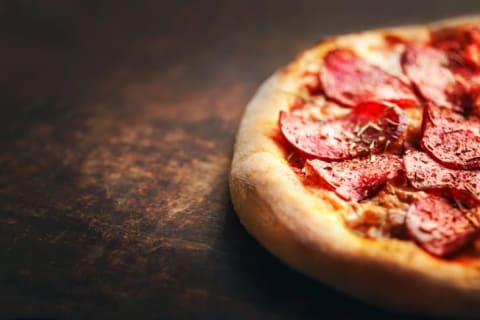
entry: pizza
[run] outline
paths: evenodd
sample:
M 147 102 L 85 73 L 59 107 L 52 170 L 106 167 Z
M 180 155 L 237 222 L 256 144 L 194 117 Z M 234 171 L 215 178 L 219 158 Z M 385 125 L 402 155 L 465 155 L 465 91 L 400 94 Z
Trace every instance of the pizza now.
M 290 266 L 331 286 L 369 303 L 407 313 L 475 317 L 480 310 L 480 17 L 464 17 L 420 26 L 407 26 L 362 32 L 328 38 L 300 54 L 293 62 L 274 73 L 260 88 L 246 108 L 236 139 L 229 182 L 234 208 L 242 224 L 263 246 Z

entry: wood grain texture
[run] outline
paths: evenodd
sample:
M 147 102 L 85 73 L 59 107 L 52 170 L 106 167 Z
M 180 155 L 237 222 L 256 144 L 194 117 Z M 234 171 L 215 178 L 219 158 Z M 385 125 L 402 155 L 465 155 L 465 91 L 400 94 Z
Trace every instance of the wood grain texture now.
M 0 119 L 0 262 L 0 317 L 52 317 L 86 318 L 95 317 L 181 319 L 187 318 L 272 319 L 326 318 L 359 319 L 404 318 L 359 303 L 288 269 L 257 245 L 241 227 L 232 210 L 227 187 L 227 177 L 235 132 L 244 107 L 262 80 L 300 51 L 325 36 L 367 28 L 426 21 L 480 10 L 477 1 L 385 2 L 323 1 L 181 1 L 143 1 L 134 5 L 116 1 L 66 3 L 62 1 L 5 1 L 0 4 L 0 57 L 2 100 Z

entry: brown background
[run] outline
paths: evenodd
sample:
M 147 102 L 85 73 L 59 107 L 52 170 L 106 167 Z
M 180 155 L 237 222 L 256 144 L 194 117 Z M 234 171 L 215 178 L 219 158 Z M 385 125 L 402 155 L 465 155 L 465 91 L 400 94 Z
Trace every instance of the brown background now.
M 179 319 L 203 318 L 258 319 L 338 318 L 343 319 L 401 317 L 362 304 L 291 271 L 261 248 L 243 229 L 234 215 L 228 194 L 227 177 L 234 136 L 244 107 L 262 81 L 278 67 L 292 59 L 296 53 L 327 35 L 374 27 L 424 21 L 449 16 L 480 11 L 479 1 L 299 1 L 143 1 L 135 5 L 117 1 L 74 2 L 44 1 L 0 1 L 0 77 L 1 103 L 0 126 L 0 317 L 101 317 Z

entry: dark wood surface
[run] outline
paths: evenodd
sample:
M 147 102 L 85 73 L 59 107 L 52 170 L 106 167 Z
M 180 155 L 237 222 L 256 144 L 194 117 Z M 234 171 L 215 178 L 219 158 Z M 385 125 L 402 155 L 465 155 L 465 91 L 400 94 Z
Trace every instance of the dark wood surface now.
M 244 230 L 235 217 L 229 198 L 227 178 L 235 133 L 244 107 L 262 80 L 301 51 L 326 35 L 388 25 L 416 22 L 480 11 L 479 1 L 303 1 L 154 1 L 128 4 L 114 0 L 105 2 L 27 1 L 1 1 L 0 6 L 0 79 L 1 97 L 0 144 L 0 317 L 152 318 L 163 319 L 313 319 L 404 318 L 360 303 L 292 271 L 260 247 Z

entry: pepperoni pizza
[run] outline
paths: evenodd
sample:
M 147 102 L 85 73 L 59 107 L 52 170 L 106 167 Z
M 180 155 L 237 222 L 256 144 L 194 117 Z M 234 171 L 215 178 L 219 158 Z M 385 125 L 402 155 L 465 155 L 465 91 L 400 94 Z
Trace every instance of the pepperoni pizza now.
M 422 26 L 412 26 L 370 31 L 330 38 L 301 54 L 294 62 L 280 70 L 265 82 L 247 108 L 237 136 L 230 179 L 230 188 L 235 209 L 247 230 L 269 250 L 291 266 L 332 286 L 371 303 L 413 313 L 475 316 L 480 309 L 480 18 L 468 17 Z

